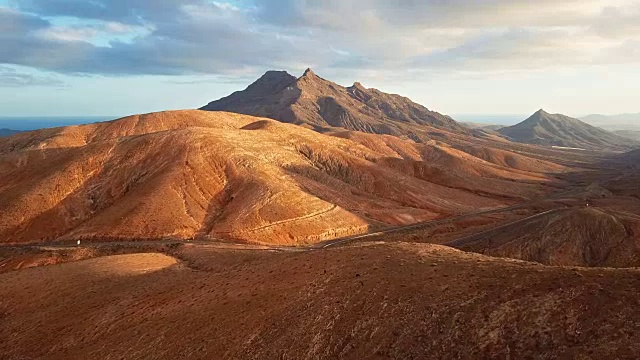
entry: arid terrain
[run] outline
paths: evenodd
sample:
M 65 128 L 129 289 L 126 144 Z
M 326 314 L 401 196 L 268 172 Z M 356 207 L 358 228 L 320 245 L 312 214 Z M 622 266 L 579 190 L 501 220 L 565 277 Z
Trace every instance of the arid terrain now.
M 307 252 L 231 250 L 208 246 L 182 245 L 166 254 L 146 253 L 101 257 L 83 261 L 10 272 L 0 275 L 5 293 L 0 303 L 0 354 L 7 359 L 41 358 L 56 359 L 83 358 L 273 358 L 296 359 L 335 358 L 429 358 L 605 358 L 634 359 L 638 352 L 640 273 L 636 270 L 561 268 L 466 253 L 437 245 L 406 243 L 364 243 L 354 246 Z
M 185 110 L 135 115 L 108 122 L 24 132 L 0 140 L 0 359 L 165 359 L 188 358 L 215 359 L 419 359 L 428 358 L 635 359 L 640 351 L 640 289 L 640 153 L 606 136 L 584 142 L 598 133 L 547 130 L 585 149 L 555 148 L 555 143 L 523 144 L 492 130 L 466 128 L 447 117 L 401 97 L 356 85 L 345 89 L 308 71 L 299 79 L 282 72 L 269 72 L 245 90 L 209 104 L 206 109 L 243 112 Z
M 640 0 L 595 1 L 291 0 L 0 0 L 0 360 L 607 360 L 640 360 Z
M 408 224 L 487 209 L 498 208 L 554 193 L 565 184 L 554 175 L 568 171 L 569 167 L 531 148 L 508 150 L 503 142 L 484 140 L 496 148 L 474 145 L 471 137 L 456 137 L 449 143 L 441 142 L 418 143 L 408 139 L 336 129 L 323 134 L 298 126 L 267 119 L 229 113 L 190 110 L 137 115 L 109 122 L 27 132 L 3 139 L 0 146 L 0 243 L 74 242 L 78 240 L 211 239 L 276 244 L 306 244 L 394 225 Z M 566 156 L 561 151 L 552 156 Z

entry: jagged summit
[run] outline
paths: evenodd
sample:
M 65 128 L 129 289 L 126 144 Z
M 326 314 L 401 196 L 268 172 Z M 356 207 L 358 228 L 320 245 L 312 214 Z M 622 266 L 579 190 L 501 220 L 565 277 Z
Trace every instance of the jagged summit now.
M 606 149 L 617 150 L 623 150 L 628 148 L 633 145 L 629 140 L 623 138 L 599 128 L 594 127 L 577 119 L 560 114 L 551 114 L 540 108 L 538 111 L 522 122 L 513 126 L 502 128 L 498 130 L 501 134 L 515 141 L 524 143 L 598 150 Z
M 297 79 L 297 83 L 298 87 L 302 90 L 307 90 L 307 92 L 317 92 L 321 89 L 325 89 L 329 81 L 317 75 L 311 68 L 307 68 L 303 74 Z
M 302 76 L 305 77 L 305 76 L 308 77 L 316 76 L 316 75 L 311 68 L 307 68 L 304 72 Z
M 336 127 L 372 133 L 389 134 L 421 141 L 430 140 L 434 128 L 463 133 L 468 131 L 449 117 L 433 111 L 402 96 L 387 93 L 374 89 L 367 89 L 358 82 L 349 87 L 344 87 L 319 76 L 309 67 L 300 78 L 296 78 L 285 72 L 268 72 L 245 90 L 236 92 L 224 98 L 212 102 L 200 109 L 212 111 L 228 111 L 257 116 L 268 117 L 284 122 L 306 125 L 321 131 Z

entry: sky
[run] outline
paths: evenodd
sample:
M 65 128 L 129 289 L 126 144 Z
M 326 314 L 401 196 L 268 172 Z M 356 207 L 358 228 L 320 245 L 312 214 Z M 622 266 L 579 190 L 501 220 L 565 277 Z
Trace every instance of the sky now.
M 0 116 L 116 116 L 173 109 L 195 108 L 245 87 L 267 70 L 286 70 L 297 77 L 309 66 L 319 75 L 347 86 L 358 80 L 365 86 L 404 95 L 436 111 L 448 114 L 530 114 L 542 107 L 549 112 L 580 116 L 592 113 L 614 114 L 640 111 L 640 0 L 578 1 L 530 0 L 395 0 L 263 0 L 0 0 Z

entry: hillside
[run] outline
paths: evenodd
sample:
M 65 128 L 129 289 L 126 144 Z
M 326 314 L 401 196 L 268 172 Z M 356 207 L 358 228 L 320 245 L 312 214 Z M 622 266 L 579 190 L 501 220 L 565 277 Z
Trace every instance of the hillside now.
M 559 114 L 550 114 L 541 109 L 519 124 L 499 129 L 498 132 L 514 141 L 530 144 L 576 148 L 596 150 L 623 150 L 632 147 L 632 141 L 595 127 L 576 119 Z
M 317 130 L 323 131 L 331 127 L 341 127 L 347 129 L 379 134 L 388 134 L 406 137 L 421 141 L 429 139 L 428 130 L 438 129 L 460 132 L 466 132 L 465 128 L 449 117 L 428 109 L 402 96 L 385 93 L 375 89 L 367 89 L 357 82 L 349 87 L 344 87 L 316 75 L 310 68 L 298 79 L 284 71 L 269 71 L 245 90 L 236 92 L 224 98 L 212 102 L 200 109 L 212 111 L 228 111 L 257 116 L 272 118 L 284 122 L 307 126 Z
M 640 232 L 636 217 L 627 219 L 625 215 L 616 215 L 605 210 L 592 208 L 556 210 L 472 236 L 447 244 L 463 250 L 481 253 L 486 255 L 519 259 L 538 262 L 547 265 L 566 266 L 635 267 L 640 266 L 640 243 L 637 239 Z
M 446 247 L 403 243 L 393 244 L 368 244 L 322 251 L 288 252 L 230 250 L 207 246 L 185 245 L 166 255 L 154 253 L 113 256 L 0 274 L 3 291 L 0 322 L 0 359 L 43 359 L 102 358 L 107 350 L 110 358 L 279 359 L 420 359 L 425 358 L 498 359 L 571 359 L 575 358 L 634 359 L 640 351 L 637 328 L 640 319 L 640 278 L 637 270 L 557 268 L 460 252 Z
M 339 236 L 360 233 L 379 226 L 405 224 L 511 204 L 548 193 L 553 182 L 546 172 L 564 171 L 562 166 L 535 159 L 490 151 L 473 156 L 442 143 L 421 144 L 389 136 L 346 131 L 323 134 L 299 126 L 239 114 L 190 110 L 137 115 L 109 122 L 26 132 L 0 140 L 0 243 L 87 240 L 193 239 L 219 239 L 280 244 L 310 243 Z

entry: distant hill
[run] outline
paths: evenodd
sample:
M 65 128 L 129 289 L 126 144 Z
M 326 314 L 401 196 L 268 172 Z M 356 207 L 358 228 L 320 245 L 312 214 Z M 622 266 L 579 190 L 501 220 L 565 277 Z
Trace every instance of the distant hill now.
M 243 91 L 239 91 L 221 99 L 211 102 L 200 110 L 219 111 L 226 111 L 271 118 L 284 122 L 307 126 L 322 131 L 337 127 L 371 133 L 406 136 L 419 141 L 421 132 L 425 129 L 424 125 L 435 128 L 464 133 L 469 131 L 450 117 L 431 110 L 404 97 L 366 88 L 357 82 L 347 88 L 317 76 L 311 69 L 307 69 L 301 77 L 297 78 L 284 71 L 269 71 Z
M 610 131 L 620 131 L 627 130 L 640 131 L 640 113 L 626 113 L 628 114 L 608 115 L 593 114 L 581 118 L 581 120 L 594 126 L 601 127 Z
M 20 132 L 20 131 L 8 129 L 3 128 L 1 129 L 0 130 L 0 137 L 7 136 L 9 136 Z
M 616 131 L 611 131 L 615 134 L 622 137 L 638 141 L 640 141 L 640 130 L 614 130 Z
M 487 130 L 496 131 L 504 127 L 505 127 L 505 125 L 493 124 L 477 123 L 473 122 L 461 122 L 461 124 L 467 127 L 472 129 L 476 129 Z
M 550 114 L 541 109 L 524 121 L 515 125 L 499 129 L 498 132 L 512 140 L 523 143 L 578 148 L 596 150 L 608 149 L 613 150 L 621 150 L 628 149 L 634 145 L 632 141 L 586 123 L 574 118 L 559 114 Z

